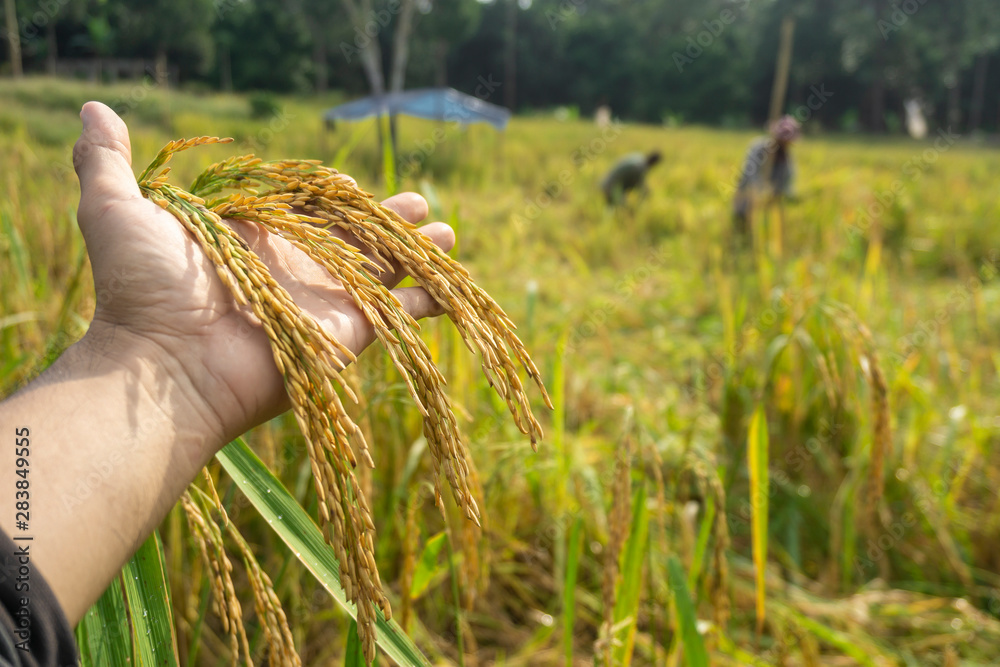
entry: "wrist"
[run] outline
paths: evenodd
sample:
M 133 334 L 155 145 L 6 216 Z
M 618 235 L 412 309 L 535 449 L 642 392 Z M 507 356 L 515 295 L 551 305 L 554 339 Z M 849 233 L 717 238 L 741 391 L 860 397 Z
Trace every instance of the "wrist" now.
M 181 364 L 157 343 L 123 327 L 96 320 L 86 334 L 31 384 L 0 404 L 0 427 L 11 434 L 16 426 L 31 428 L 31 527 L 33 539 L 33 560 L 52 588 L 71 622 L 78 621 L 141 541 L 155 529 L 186 488 L 223 443 L 218 424 L 197 397 Z M 0 524 L 10 531 L 9 519 L 14 516 L 12 494 L 0 502 Z M 0 487 L 14 488 L 14 467 L 0 465 Z
M 227 442 L 225 425 L 194 384 L 188 364 L 155 338 L 137 333 L 128 327 L 95 319 L 84 337 L 66 351 L 39 380 L 82 379 L 104 375 L 117 376 L 130 387 L 133 399 L 132 405 L 122 407 L 130 412 L 139 433 L 149 435 L 152 429 L 161 429 L 159 433 L 173 433 L 172 443 L 190 464 L 193 476 Z

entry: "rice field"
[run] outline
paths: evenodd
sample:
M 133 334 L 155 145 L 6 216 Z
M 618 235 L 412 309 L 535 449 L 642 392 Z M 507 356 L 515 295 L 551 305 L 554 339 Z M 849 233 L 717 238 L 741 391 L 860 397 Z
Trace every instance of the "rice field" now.
M 430 663 L 457 665 L 992 665 L 1000 643 L 1000 454 L 1000 353 L 1000 244 L 996 184 L 1000 155 L 994 147 L 949 137 L 924 141 L 809 133 L 797 147 L 798 197 L 786 206 L 780 231 L 770 211 L 751 250 L 730 239 L 729 196 L 752 132 L 614 124 L 607 128 L 541 114 L 514 118 L 505 133 L 402 119 L 397 174 L 387 167 L 372 123 L 325 128 L 320 113 L 338 99 L 279 98 L 271 116 L 254 119 L 246 97 L 159 91 L 146 84 L 102 86 L 37 79 L 0 85 L 0 387 L 5 396 L 44 367 L 84 332 L 96 299 L 74 214 L 79 193 L 70 160 L 81 104 L 91 98 L 113 104 L 130 126 L 136 173 L 171 139 L 207 135 L 234 137 L 234 145 L 202 147 L 174 158 L 172 181 L 186 184 L 217 159 L 251 151 L 266 159 L 317 158 L 351 175 L 370 193 L 417 190 L 459 235 L 453 255 L 509 314 L 543 378 L 555 409 L 528 391 L 546 435 L 534 454 L 449 320 L 424 322 L 419 335 L 443 373 L 483 491 L 481 532 L 444 493 L 444 512 L 434 506 L 434 477 L 421 417 L 388 353 L 373 345 L 347 376 L 361 400 L 346 407 L 366 435 L 376 467 L 359 475 L 377 530 L 375 559 L 396 621 Z M 240 538 L 267 575 L 287 618 L 294 646 L 304 665 L 360 664 L 352 619 L 227 472 L 239 461 L 230 458 L 209 467 L 222 505 L 243 538 L 226 537 L 253 663 L 266 664 L 265 625 L 254 610 L 254 568 L 242 565 Z M 179 503 L 159 531 L 170 594 L 170 642 L 178 664 L 229 665 L 232 647 L 214 606 L 207 568 Z M 290 413 L 245 434 L 246 443 L 314 521 L 319 513 L 306 444 Z M 620 154 L 655 149 L 665 156 L 649 177 L 649 195 L 626 211 L 606 210 L 596 182 Z

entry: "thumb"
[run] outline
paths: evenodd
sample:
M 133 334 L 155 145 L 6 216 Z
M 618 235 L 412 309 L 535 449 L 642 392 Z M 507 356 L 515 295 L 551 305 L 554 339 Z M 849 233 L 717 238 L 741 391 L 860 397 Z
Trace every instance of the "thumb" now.
M 88 102 L 83 107 L 80 114 L 83 125 L 82 134 L 74 146 L 73 162 L 81 184 L 81 212 L 98 213 L 111 202 L 141 197 L 136 180 L 131 168 L 131 150 L 127 127 L 112 109 L 98 102 Z

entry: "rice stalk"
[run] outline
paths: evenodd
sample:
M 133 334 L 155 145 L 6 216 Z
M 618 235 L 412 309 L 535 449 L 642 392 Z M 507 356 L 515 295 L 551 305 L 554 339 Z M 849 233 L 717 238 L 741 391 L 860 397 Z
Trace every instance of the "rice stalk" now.
M 242 609 L 234 588 L 232 578 L 233 567 L 225 550 L 221 531 L 218 525 L 193 498 L 188 491 L 180 499 L 190 528 L 207 568 L 212 574 L 210 582 L 215 610 L 222 623 L 224 632 L 228 635 L 232 666 L 238 665 L 241 652 L 245 656 L 246 664 L 252 667 L 250 651 L 242 616 Z
M 314 161 L 293 160 L 265 162 L 250 155 L 231 157 L 206 169 L 187 192 L 167 182 L 172 154 L 198 145 L 229 142 L 211 136 L 170 142 L 139 177 L 141 194 L 171 213 L 194 237 L 235 299 L 252 313 L 268 336 L 277 368 L 282 373 L 296 420 L 306 439 L 324 532 L 340 563 L 345 594 L 357 606 L 359 634 L 367 661 L 375 660 L 375 604 L 390 618 L 391 608 L 383 591 L 374 555 L 374 525 L 365 487 L 354 475 L 358 460 L 375 467 L 363 432 L 346 411 L 341 395 L 358 402 L 357 394 L 341 373 L 355 356 L 295 304 L 290 294 L 274 280 L 268 268 L 226 221 L 239 219 L 286 240 L 326 269 L 343 287 L 374 328 L 376 338 L 388 352 L 424 418 L 423 428 L 432 457 L 436 504 L 444 511 L 440 488 L 442 475 L 448 482 L 457 503 L 471 522 L 480 525 L 481 484 L 444 387 L 445 381 L 424 341 L 416 334 L 420 327 L 378 277 L 394 261 L 444 308 L 470 349 L 481 356 L 484 375 L 509 408 L 516 424 L 535 447 L 542 434 L 521 381 L 519 368 L 537 385 L 548 408 L 552 408 L 538 371 L 514 331 L 515 326 L 494 300 L 472 281 L 467 271 L 395 212 L 380 205 L 347 177 Z M 475 580 L 477 530 L 463 531 L 469 581 Z M 348 231 L 355 239 L 349 244 L 334 234 L 334 227 Z M 208 529 L 191 518 L 196 530 Z
M 213 485 L 209 481 L 211 494 L 192 485 L 181 501 L 193 532 L 200 547 L 207 547 L 209 542 L 213 548 L 208 564 L 215 570 L 213 561 L 218 560 L 229 575 L 230 584 L 223 587 L 223 603 L 226 607 L 222 622 L 230 624 L 229 631 L 231 638 L 234 630 L 238 633 L 247 664 L 252 664 L 239 605 L 235 604 L 239 617 L 232 613 L 230 596 L 232 567 L 222 542 L 224 528 L 240 551 L 254 598 L 256 612 L 261 625 L 268 654 L 268 664 L 301 667 L 301 660 L 294 648 L 294 639 L 285 614 L 269 577 L 261 568 L 249 545 L 223 512 L 220 516 L 225 523 L 220 526 L 211 516 L 209 507 L 214 506 L 217 496 Z M 233 664 L 239 663 L 239 653 L 233 653 Z M 209 556 L 207 549 L 202 548 L 203 559 Z M 220 598 L 215 586 L 213 587 L 217 602 Z
M 706 582 L 708 595 L 713 607 L 713 619 L 721 631 L 726 628 L 730 614 L 730 595 L 729 572 L 727 554 L 730 544 L 729 528 L 725 512 L 718 509 L 714 513 L 710 527 L 713 539 L 711 559 L 706 572 Z M 701 498 L 713 500 L 715 508 L 726 508 L 726 491 L 717 472 L 718 464 L 712 452 L 693 448 L 686 458 L 685 463 L 690 469 Z
M 656 495 L 656 503 L 659 533 L 658 545 L 660 552 L 659 556 L 665 564 L 671 553 L 669 538 L 670 532 L 668 521 L 668 507 L 666 499 L 666 486 L 662 470 L 664 463 L 658 447 L 651 445 L 647 448 L 651 455 L 654 487 Z M 669 646 L 669 637 L 674 631 L 673 619 L 669 609 L 669 604 L 660 604 L 655 595 L 651 596 L 654 609 L 658 607 L 664 610 L 664 616 L 662 646 Z M 669 592 L 669 573 L 664 566 L 663 578 Z M 654 577 L 654 568 L 650 567 L 651 586 L 655 584 Z M 654 613 L 653 618 L 653 628 L 657 627 Z M 654 549 L 650 548 L 651 556 Z
M 240 549 L 254 596 L 256 613 L 263 629 L 265 643 L 268 648 L 268 664 L 301 667 L 302 663 L 294 647 L 294 642 L 288 621 L 270 579 L 260 566 L 246 541 L 230 522 L 227 532 Z
M 412 605 L 411 591 L 417 560 L 417 550 L 419 546 L 420 528 L 418 522 L 418 510 L 422 504 L 421 499 L 422 495 L 418 493 L 413 495 L 407 504 L 406 510 L 404 534 L 402 538 L 402 561 L 400 581 L 401 591 L 401 605 L 400 624 L 404 631 L 408 631 Z
M 769 520 L 769 438 L 766 412 L 762 402 L 755 410 L 750 426 L 747 441 L 747 467 L 750 480 L 752 559 L 754 564 L 755 590 L 756 631 L 758 636 L 762 635 L 766 616 L 766 573 L 768 546 Z
M 616 458 L 612 481 L 612 508 L 608 518 L 609 534 L 608 545 L 604 553 L 604 560 L 602 580 L 602 596 L 603 618 L 599 636 L 594 647 L 595 656 L 603 656 L 604 665 L 613 665 L 612 652 L 614 647 L 615 621 L 616 586 L 620 568 L 619 557 L 628 535 L 631 524 L 630 518 L 632 513 L 631 472 L 631 464 L 633 444 L 631 434 L 627 431 L 617 446 Z
M 835 312 L 846 319 L 854 333 L 854 338 L 871 391 L 872 431 L 870 457 L 866 487 L 865 510 L 861 517 L 865 531 L 873 538 L 877 536 L 879 520 L 879 508 L 884 488 L 884 465 L 886 453 L 891 445 L 890 417 L 888 395 L 888 387 L 873 337 L 869 329 L 854 312 L 842 304 Z

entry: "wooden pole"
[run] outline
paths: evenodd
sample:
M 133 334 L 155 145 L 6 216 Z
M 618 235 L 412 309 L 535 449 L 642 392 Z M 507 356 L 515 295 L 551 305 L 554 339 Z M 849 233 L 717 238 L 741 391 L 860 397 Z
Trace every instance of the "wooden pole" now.
M 795 21 L 793 16 L 785 16 L 782 22 L 778 57 L 776 63 L 775 74 L 770 105 L 769 121 L 773 122 L 781 117 L 785 104 L 793 44 Z M 774 258 L 780 258 L 782 254 L 783 238 L 783 225 L 784 219 L 782 202 L 776 201 L 765 204 L 777 203 L 779 210 L 779 214 L 769 221 L 768 229 L 769 233 L 770 251 Z M 770 182 L 773 161 L 769 160 L 765 178 Z
M 515 110 L 516 100 L 517 39 L 517 22 L 518 0 L 507 0 L 507 11 L 505 37 L 505 72 L 504 91 L 505 106 L 512 112 Z
M 769 121 L 775 121 L 782 115 L 787 89 L 788 77 L 791 61 L 795 23 L 794 17 L 786 16 L 782 22 L 778 57 L 776 63 L 775 74 L 770 105 Z
M 20 36 L 16 13 L 15 0 L 5 0 L 5 25 L 13 78 L 18 79 L 22 77 L 22 62 Z

